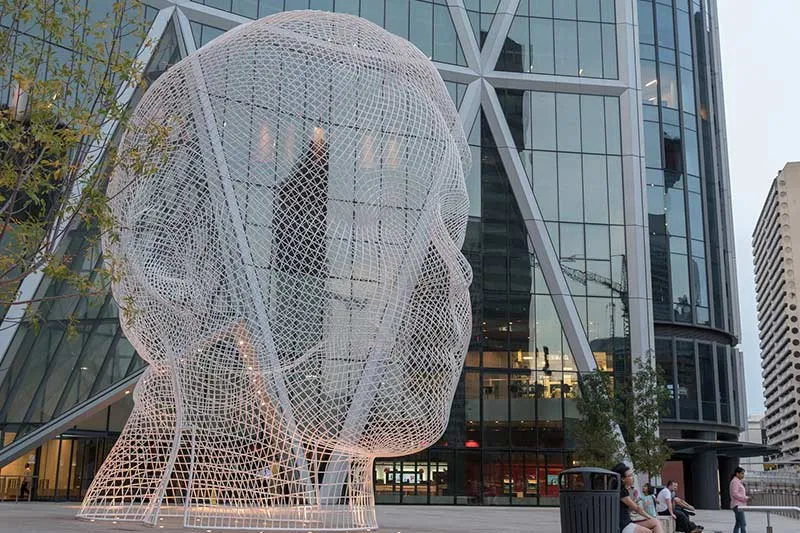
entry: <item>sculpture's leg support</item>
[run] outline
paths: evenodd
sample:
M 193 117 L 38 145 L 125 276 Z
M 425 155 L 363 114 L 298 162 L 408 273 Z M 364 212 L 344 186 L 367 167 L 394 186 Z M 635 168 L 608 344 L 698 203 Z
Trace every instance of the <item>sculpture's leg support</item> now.
M 334 485 L 320 487 L 320 494 L 326 494 L 326 497 L 320 496 L 321 504 L 318 508 L 319 519 L 316 527 L 349 530 L 361 530 L 378 528 L 375 514 L 373 488 L 373 458 L 354 458 L 337 455 L 336 459 L 326 465 L 325 479 L 324 483 L 330 482 Z
M 167 464 L 175 443 L 175 396 L 173 390 L 173 382 L 166 370 L 151 366 L 145 371 L 134 392 L 134 409 L 121 435 L 93 481 L 84 500 L 78 517 L 88 519 L 147 521 L 161 507 L 163 491 L 159 491 L 159 487 L 169 482 Z

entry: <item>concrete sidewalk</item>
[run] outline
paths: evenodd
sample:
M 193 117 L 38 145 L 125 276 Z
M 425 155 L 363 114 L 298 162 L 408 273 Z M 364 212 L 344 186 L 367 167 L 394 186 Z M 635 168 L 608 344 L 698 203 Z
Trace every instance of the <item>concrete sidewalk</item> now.
M 559 510 L 554 508 L 399 506 L 385 506 L 378 506 L 379 533 L 516 533 L 525 532 L 558 533 L 560 529 Z M 74 516 L 78 509 L 77 504 L 33 502 L 29 503 L 0 503 L 0 533 L 44 533 L 67 532 L 94 533 L 124 531 L 154 531 L 149 527 L 135 523 L 87 522 L 76 520 Z M 704 525 L 706 533 L 731 533 L 733 528 L 733 513 L 729 511 L 699 511 L 695 521 Z M 774 533 L 800 533 L 800 520 L 773 516 L 771 521 Z M 748 514 L 748 533 L 764 533 L 766 529 L 766 517 L 760 513 Z M 165 522 L 163 527 L 155 530 L 173 533 L 191 531 L 211 531 L 206 529 L 197 530 L 181 528 L 180 524 Z

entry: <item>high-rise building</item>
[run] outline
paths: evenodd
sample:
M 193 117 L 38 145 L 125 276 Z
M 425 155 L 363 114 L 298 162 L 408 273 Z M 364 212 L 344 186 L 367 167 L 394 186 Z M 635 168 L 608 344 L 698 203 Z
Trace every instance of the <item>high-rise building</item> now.
M 773 181 L 753 233 L 753 248 L 765 410 L 763 425 L 768 443 L 781 449 L 771 459 L 783 463 L 800 459 L 800 399 L 798 383 L 800 379 L 800 331 L 797 290 L 794 270 L 797 257 L 792 248 L 800 242 L 800 225 L 797 221 L 800 216 L 800 162 L 791 162 L 786 164 Z
M 284 10 L 313 8 L 362 16 L 411 41 L 433 60 L 454 100 L 468 136 L 474 166 L 467 178 L 472 210 L 463 251 L 475 272 L 471 290 L 474 322 L 472 341 L 445 435 L 425 451 L 413 456 L 376 461 L 374 478 L 377 502 L 421 504 L 547 505 L 558 503 L 557 473 L 573 464 L 569 419 L 575 419 L 578 372 L 598 368 L 623 380 L 631 371 L 631 356 L 655 356 L 673 394 L 662 431 L 676 452 L 670 468 L 684 470 L 689 499 L 702 507 L 717 508 L 715 492 L 707 490 L 748 451 L 736 442 L 745 420 L 736 293 L 715 0 L 417 0 L 147 0 L 154 13 L 150 35 L 155 45 L 147 66 L 152 80 L 172 64 L 236 25 Z M 0 463 L 19 469 L 34 456 L 41 497 L 80 499 L 130 409 L 129 393 L 143 365 L 118 328 L 115 303 L 106 296 L 91 307 L 82 297 L 42 304 L 42 331 L 8 319 L 0 329 Z M 68 294 L 60 284 L 32 278 L 21 286 L 21 297 Z M 83 244 L 87 230 L 78 226 L 64 245 L 87 251 L 80 264 L 92 266 L 100 254 Z M 65 337 L 63 323 L 66 315 L 78 316 L 78 338 Z
M 759 444 L 766 444 L 766 433 L 763 426 L 764 414 L 753 414 L 748 417 L 746 429 L 740 435 L 740 441 Z M 740 460 L 740 466 L 749 472 L 757 472 L 764 471 L 764 457 L 755 456 Z

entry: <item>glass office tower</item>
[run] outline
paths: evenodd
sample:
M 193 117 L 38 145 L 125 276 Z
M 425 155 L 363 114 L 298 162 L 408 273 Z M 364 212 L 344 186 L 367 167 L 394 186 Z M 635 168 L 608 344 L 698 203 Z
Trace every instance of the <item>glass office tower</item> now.
M 638 0 L 638 10 L 643 118 L 656 360 L 665 373 L 673 398 L 661 432 L 674 440 L 675 458 L 684 460 L 683 482 L 692 492 L 695 504 L 711 508 L 717 496 L 702 488 L 717 485 L 718 469 L 720 486 L 725 487 L 737 452 L 733 443 L 745 420 L 741 355 L 737 350 L 739 323 L 734 257 L 718 37 L 714 2 L 691 0 Z
M 175 62 L 238 24 L 288 9 L 321 9 L 360 15 L 413 42 L 436 64 L 458 108 L 474 159 L 467 179 L 472 209 L 464 250 L 474 271 L 472 341 L 445 435 L 428 449 L 411 457 L 377 459 L 374 476 L 377 502 L 409 504 L 553 505 L 558 503 L 557 473 L 572 465 L 570 422 L 578 416 L 575 405 L 579 372 L 599 368 L 623 380 L 631 371 L 631 355 L 654 356 L 666 371 L 674 399 L 664 431 L 678 451 L 675 457 L 718 468 L 714 442 L 735 436 L 742 411 L 737 402 L 736 329 L 738 325 L 726 165 L 713 0 L 701 6 L 688 0 L 629 1 L 613 0 L 212 0 L 181 2 L 148 0 L 155 13 L 151 35 L 157 44 L 147 67 L 152 79 Z M 0 464 L 16 459 L 18 469 L 34 454 L 43 481 L 57 475 L 43 465 L 59 463 L 49 455 L 67 453 L 47 439 L 99 438 L 103 446 L 70 446 L 71 461 L 81 473 L 66 492 L 50 491 L 42 496 L 79 498 L 117 433 L 128 402 L 125 395 L 141 371 L 141 364 L 117 329 L 113 300 L 85 312 L 86 336 L 65 342 L 58 315 L 44 321 L 45 342 L 23 325 L 0 332 L 0 429 L 3 435 Z M 72 421 L 106 409 L 108 422 L 102 430 L 78 426 L 63 434 Z M 30 297 L 57 289 L 45 281 L 23 285 Z M 66 394 L 56 401 L 45 391 L 56 375 Z M 73 246 L 81 247 L 86 231 L 76 227 Z M 706 443 L 679 449 L 688 440 Z M 36 356 L 43 365 L 25 364 Z

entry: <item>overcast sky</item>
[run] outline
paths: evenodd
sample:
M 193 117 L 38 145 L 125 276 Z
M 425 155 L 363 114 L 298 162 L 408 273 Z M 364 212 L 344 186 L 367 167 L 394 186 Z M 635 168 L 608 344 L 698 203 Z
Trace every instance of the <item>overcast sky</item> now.
M 722 61 L 736 248 L 742 331 L 741 346 L 745 360 L 748 408 L 750 413 L 764 412 L 752 260 L 751 237 L 755 223 L 772 180 L 787 161 L 800 160 L 800 73 L 798 69 L 798 54 L 800 50 L 800 0 L 718 0 Z

